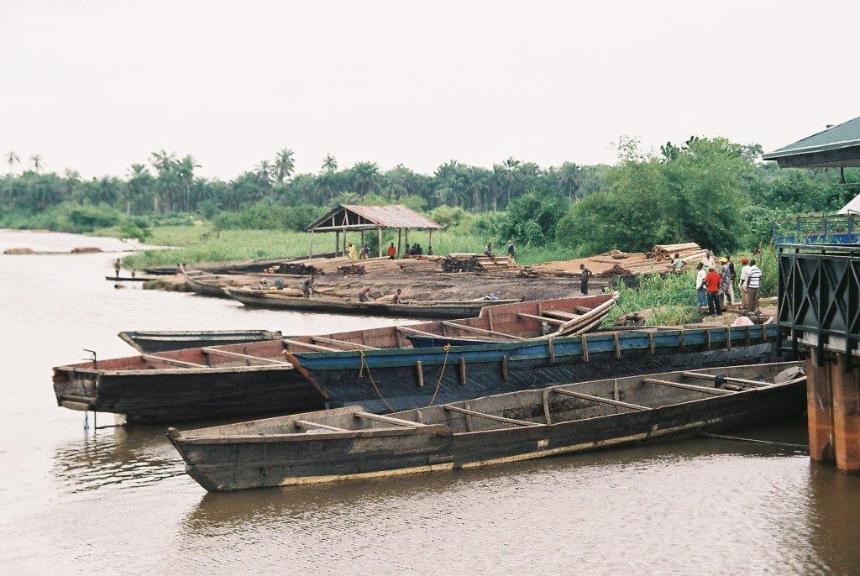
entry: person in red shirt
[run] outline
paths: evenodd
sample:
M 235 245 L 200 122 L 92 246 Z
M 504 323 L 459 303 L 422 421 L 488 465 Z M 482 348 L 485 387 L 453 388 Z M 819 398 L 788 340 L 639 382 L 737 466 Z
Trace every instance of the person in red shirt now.
M 709 315 L 722 315 L 719 293 L 721 281 L 721 275 L 715 271 L 715 267 L 711 265 L 705 278 L 705 282 L 707 293 L 707 299 Z

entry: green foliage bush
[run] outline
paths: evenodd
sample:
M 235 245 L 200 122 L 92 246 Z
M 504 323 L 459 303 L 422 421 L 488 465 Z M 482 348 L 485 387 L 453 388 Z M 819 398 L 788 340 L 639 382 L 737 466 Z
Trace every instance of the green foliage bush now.
M 324 209 L 309 205 L 285 206 L 275 204 L 268 202 L 260 202 L 237 212 L 224 212 L 216 216 L 214 221 L 216 226 L 221 229 L 270 230 L 289 230 L 300 231 L 324 213 Z

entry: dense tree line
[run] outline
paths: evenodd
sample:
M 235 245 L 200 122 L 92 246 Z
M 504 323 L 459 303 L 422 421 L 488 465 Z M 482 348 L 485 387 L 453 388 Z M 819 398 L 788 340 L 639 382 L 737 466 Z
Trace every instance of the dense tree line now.
M 3 206 L 12 210 L 38 211 L 65 201 L 85 205 L 105 204 L 131 215 L 169 214 L 175 212 L 238 210 L 262 200 L 289 206 L 297 205 L 329 206 L 338 201 L 361 202 L 368 196 L 394 202 L 405 200 L 422 209 L 429 210 L 441 205 L 461 207 L 470 211 L 503 210 L 514 199 L 532 190 L 552 191 L 574 200 L 600 189 L 605 166 L 580 166 L 574 163 L 543 169 L 533 163 L 509 159 L 489 169 L 466 165 L 453 160 L 440 165 L 433 175 L 420 174 L 402 165 L 383 172 L 375 162 L 359 162 L 342 170 L 333 156 L 329 155 L 322 160 L 319 172 L 314 174 L 296 174 L 293 151 L 285 149 L 231 181 L 209 180 L 194 175 L 199 165 L 191 155 L 179 156 L 163 151 L 153 153 L 148 162 L 132 164 L 125 178 L 109 177 L 85 180 L 73 170 L 63 174 L 45 173 L 42 158 L 34 155 L 28 168 L 21 170 L 21 159 L 14 153 L 7 153 L 8 174 L 2 189 Z
M 857 192 L 858 172 L 847 170 L 847 185 L 831 170 L 779 170 L 774 164 L 760 162 L 761 146 L 740 145 L 721 138 L 691 138 L 683 144 L 666 143 L 658 153 L 643 153 L 635 140 L 622 140 L 616 165 L 580 165 L 570 162 L 548 168 L 510 158 L 489 168 L 465 165 L 452 159 L 438 167 L 432 175 L 417 173 L 401 164 L 383 172 L 375 162 L 360 162 L 343 169 L 331 154 L 323 158 L 316 174 L 296 174 L 293 152 L 286 148 L 230 181 L 202 178 L 194 173 L 199 166 L 194 158 L 161 151 L 153 153 L 146 163 L 134 163 L 124 177 L 81 178 L 74 170 L 58 174 L 46 171 L 42 156 L 32 156 L 26 164 L 15 152 L 4 155 L 8 170 L 0 188 L 0 225 L 34 222 L 43 227 L 84 230 L 124 223 L 132 228 L 193 213 L 215 221 L 221 228 L 300 228 L 335 203 L 402 203 L 430 213 L 442 223 L 497 242 L 511 238 L 530 245 L 558 244 L 588 253 L 610 249 L 641 250 L 658 243 L 692 240 L 723 251 L 766 241 L 771 220 L 805 212 L 828 212 L 839 208 Z

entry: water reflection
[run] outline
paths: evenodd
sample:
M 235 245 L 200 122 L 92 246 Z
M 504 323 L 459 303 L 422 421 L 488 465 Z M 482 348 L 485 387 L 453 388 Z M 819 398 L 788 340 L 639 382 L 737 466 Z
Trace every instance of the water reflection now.
M 164 435 L 164 429 L 153 427 L 119 427 L 108 430 L 100 430 L 79 440 L 63 444 L 55 449 L 53 473 L 59 483 L 70 493 L 94 490 L 106 487 L 131 488 L 156 484 L 165 479 L 184 474 L 184 463 Z

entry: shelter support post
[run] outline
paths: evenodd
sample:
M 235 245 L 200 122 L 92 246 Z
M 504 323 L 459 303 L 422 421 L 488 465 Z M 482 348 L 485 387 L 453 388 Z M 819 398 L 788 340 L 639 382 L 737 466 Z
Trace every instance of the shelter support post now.
M 309 240 L 308 259 L 312 258 L 313 254 L 313 231 L 312 231 L 310 232 L 309 233 Z
M 339 254 L 340 238 L 340 231 L 336 229 L 335 234 L 335 256 L 336 258 Z
M 403 229 L 399 227 L 398 232 L 398 236 L 397 253 L 397 257 L 400 257 L 402 253 L 401 250 L 401 242 Z
M 428 230 L 428 253 L 431 251 L 432 247 L 432 232 L 433 232 L 432 228 Z
M 383 228 L 379 227 L 377 228 L 378 234 L 378 255 L 381 259 L 383 253 L 382 244 L 382 229 Z

